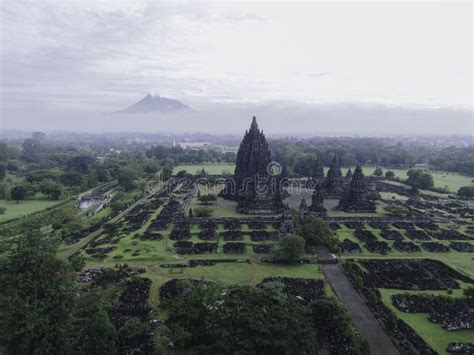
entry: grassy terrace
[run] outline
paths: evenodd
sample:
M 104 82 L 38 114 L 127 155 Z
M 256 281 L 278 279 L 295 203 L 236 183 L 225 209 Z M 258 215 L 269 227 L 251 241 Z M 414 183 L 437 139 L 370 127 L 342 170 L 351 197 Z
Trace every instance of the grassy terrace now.
M 275 244 L 275 242 L 252 242 L 248 234 L 244 234 L 244 238 L 241 242 L 246 244 L 246 252 L 242 254 L 223 254 L 222 249 L 223 244 L 233 242 L 224 242 L 222 238 L 218 237 L 218 254 L 187 255 L 181 256 L 176 255 L 173 245 L 174 241 L 169 239 L 170 228 L 162 233 L 164 237 L 161 241 L 141 241 L 134 238 L 134 234 L 142 230 L 137 231 L 130 235 L 124 235 L 116 246 L 115 250 L 109 254 L 107 258 L 101 261 L 92 259 L 82 252 L 87 258 L 88 267 L 112 267 L 119 263 L 126 263 L 131 266 L 144 267 L 152 280 L 160 285 L 167 280 L 174 277 L 195 278 L 231 283 L 255 284 L 265 277 L 276 276 L 285 276 L 315 278 L 323 278 L 319 265 L 308 264 L 291 266 L 280 266 L 261 262 L 261 257 L 253 252 L 252 245 L 257 244 Z M 188 268 L 162 268 L 159 264 L 170 263 L 186 263 L 191 259 L 241 259 L 243 262 L 233 263 L 219 263 L 213 266 Z M 191 242 L 204 242 L 198 238 L 197 234 L 200 230 L 198 226 L 193 226 Z M 249 233 L 248 226 L 243 226 L 242 233 Z M 222 225 L 218 225 L 217 231 L 220 232 L 224 230 Z M 117 255 L 122 255 L 123 259 L 113 259 Z M 271 226 L 267 226 L 266 230 L 273 230 Z
M 441 295 L 448 296 L 447 291 L 409 291 L 399 290 L 381 289 L 382 299 L 385 305 L 401 319 L 411 326 L 418 334 L 440 354 L 445 354 L 447 345 L 452 342 L 465 342 L 474 339 L 474 330 L 470 330 L 448 331 L 442 328 L 440 324 L 431 323 L 428 318 L 428 314 L 422 313 L 407 313 L 399 311 L 391 302 L 391 295 L 403 293 L 433 295 Z M 462 290 L 454 290 L 453 294 L 449 297 L 462 297 Z
M 230 284 L 256 284 L 266 277 L 279 276 L 299 277 L 319 279 L 324 278 L 320 266 L 313 264 L 301 264 L 292 266 L 270 264 L 261 261 L 262 256 L 254 253 L 252 245 L 261 244 L 277 244 L 273 241 L 259 242 L 252 242 L 249 235 L 250 231 L 248 225 L 242 225 L 241 230 L 245 238 L 239 242 L 247 244 L 245 254 L 224 254 L 222 248 L 225 243 L 233 243 L 224 241 L 222 237 L 218 236 L 218 252 L 214 254 L 184 255 L 177 255 L 173 246 L 174 241 L 169 238 L 172 227 L 160 232 L 163 236 L 163 240 L 155 241 L 138 239 L 134 235 L 143 233 L 160 212 L 163 207 L 161 207 L 152 214 L 141 228 L 129 234 L 122 234 L 119 242 L 115 245 L 116 249 L 109 253 L 105 259 L 99 260 L 92 258 L 82 250 L 81 254 L 87 258 L 87 267 L 113 267 L 117 264 L 126 263 L 131 266 L 145 268 L 146 272 L 144 276 L 149 277 L 153 282 L 151 303 L 157 305 L 158 289 L 160 285 L 172 278 L 192 278 L 210 280 Z M 186 263 L 191 259 L 239 259 L 241 262 L 218 263 L 213 266 L 184 267 L 169 268 L 159 266 L 163 264 L 181 264 Z M 220 199 L 212 205 L 214 217 L 230 216 L 235 217 L 242 216 L 235 211 L 235 202 Z M 204 242 L 197 237 L 200 230 L 199 225 L 193 225 L 191 229 L 192 237 L 189 241 L 196 242 Z M 191 208 L 201 206 L 196 198 L 192 201 Z M 223 224 L 219 224 L 216 229 L 218 233 L 225 231 Z M 71 247 L 64 246 L 62 253 L 70 253 Z M 272 225 L 266 225 L 265 230 L 274 231 Z M 104 244 L 99 247 L 107 247 L 113 245 Z M 105 235 L 99 235 L 92 236 L 100 238 Z M 122 258 L 114 259 L 119 254 Z M 327 292 L 331 292 L 327 287 Z
M 395 294 L 406 293 L 434 295 L 443 295 L 453 297 L 462 297 L 463 289 L 467 287 L 467 284 L 460 282 L 462 289 L 454 290 L 450 296 L 447 291 L 423 291 L 415 290 L 411 291 L 390 289 L 380 289 L 384 304 L 390 309 L 401 319 L 411 326 L 418 334 L 440 354 L 446 354 L 446 347 L 451 342 L 465 342 L 474 338 L 474 330 L 454 331 L 448 331 L 444 329 L 438 324 L 433 323 L 428 320 L 428 315 L 424 313 L 407 313 L 399 311 L 392 303 L 391 296 Z M 387 242 L 392 249 L 387 256 L 369 252 L 363 245 L 354 235 L 354 230 L 350 229 L 343 225 L 340 226 L 343 227 L 336 232 L 340 240 L 347 239 L 351 240 L 357 243 L 361 246 L 362 252 L 357 254 L 346 253 L 341 255 L 341 259 L 415 259 L 419 258 L 439 260 L 461 273 L 474 279 L 474 265 L 472 253 L 462 253 L 452 250 L 446 253 L 432 253 L 423 250 L 417 253 L 403 253 L 393 248 L 393 241 L 388 241 L 382 238 L 377 230 L 366 225 L 365 228 L 371 230 L 376 235 L 378 240 Z M 419 242 L 413 241 L 408 238 L 403 230 L 399 230 L 404 236 L 406 241 L 411 241 L 419 245 Z M 449 244 L 449 241 L 435 240 L 443 244 Z
M 377 229 L 373 229 L 366 224 L 365 229 L 371 230 L 376 236 L 378 240 L 387 242 L 391 249 L 391 251 L 386 255 L 382 255 L 378 253 L 372 253 L 363 246 L 363 243 L 354 236 L 354 230 L 350 229 L 343 225 L 341 225 L 341 229 L 337 230 L 336 232 L 340 240 L 348 239 L 359 244 L 362 250 L 362 253 L 350 253 L 342 254 L 341 257 L 350 259 L 355 258 L 385 259 L 404 258 L 410 259 L 419 258 L 428 258 L 442 261 L 461 273 L 474 279 L 474 268 L 473 255 L 470 253 L 461 253 L 451 249 L 449 252 L 443 253 L 433 253 L 421 249 L 421 252 L 409 253 L 401 252 L 394 248 L 393 245 L 394 241 L 386 240 L 381 237 Z M 405 237 L 405 241 L 410 241 L 419 245 L 420 242 L 410 240 L 406 235 L 404 231 L 394 228 L 392 228 L 397 230 Z M 442 244 L 449 245 L 450 241 L 438 240 L 433 239 L 433 240 Z

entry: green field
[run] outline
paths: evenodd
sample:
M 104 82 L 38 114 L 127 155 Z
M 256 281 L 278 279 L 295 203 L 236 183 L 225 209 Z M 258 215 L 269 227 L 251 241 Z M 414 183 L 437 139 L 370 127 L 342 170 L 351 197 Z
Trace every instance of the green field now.
M 474 185 L 474 178 L 450 172 L 428 171 L 433 177 L 434 181 L 434 187 L 439 188 L 443 188 L 447 187 L 450 193 L 455 193 L 461 186 L 470 186 Z M 384 169 L 384 173 L 387 170 L 391 170 L 402 180 L 407 178 L 406 171 L 407 173 L 408 169 Z M 368 172 L 372 173 L 374 171 L 369 169 Z
M 61 202 L 60 201 L 40 200 L 25 200 L 18 203 L 15 201 L 0 200 L 0 208 L 6 208 L 6 214 L 0 217 L 0 222 L 1 222 L 24 216 L 44 209 L 55 205 Z
M 454 193 L 461 187 L 464 186 L 474 185 L 474 178 L 450 172 L 428 171 L 433 177 L 434 183 L 434 188 L 448 188 L 449 192 Z M 393 171 L 397 177 L 403 180 L 407 179 L 407 174 L 406 174 L 409 169 L 396 169 L 382 168 L 384 173 L 389 170 Z M 366 176 L 371 176 L 375 168 L 372 166 L 363 166 L 363 171 Z M 341 168 L 343 175 L 345 175 L 348 169 L 346 168 Z M 326 168 L 324 172 L 327 172 Z
M 424 292 L 418 291 L 410 291 L 396 290 L 380 289 L 383 302 L 389 309 L 395 313 L 397 317 L 401 319 L 411 326 L 418 334 L 440 354 L 447 354 L 446 349 L 449 343 L 454 342 L 467 342 L 474 338 L 474 330 L 448 331 L 442 328 L 440 324 L 436 324 L 428 320 L 428 314 L 422 313 L 407 313 L 399 311 L 392 303 L 391 298 L 393 294 L 407 293 L 444 295 L 447 296 L 447 293 L 443 291 L 428 291 Z

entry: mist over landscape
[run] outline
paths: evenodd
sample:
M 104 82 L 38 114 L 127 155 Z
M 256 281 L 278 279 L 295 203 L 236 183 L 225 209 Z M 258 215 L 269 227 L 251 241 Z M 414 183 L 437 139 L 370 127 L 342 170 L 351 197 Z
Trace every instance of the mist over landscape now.
M 35 112 L 33 120 L 30 114 L 3 112 L 3 129 L 9 130 L 13 129 L 55 131 L 61 130 L 87 132 L 135 132 L 190 133 L 237 134 L 246 128 L 251 117 L 256 114 L 268 135 L 280 135 L 318 136 L 325 135 L 367 136 L 428 135 L 450 135 L 471 136 L 473 124 L 472 110 L 449 108 L 432 108 L 390 107 L 374 104 L 323 104 L 317 105 L 283 101 L 281 102 L 228 104 L 218 103 L 207 103 L 201 106 L 194 106 L 188 110 L 173 112 L 158 112 L 123 114 L 82 111 L 67 111 Z M 129 103 L 124 103 L 120 110 Z

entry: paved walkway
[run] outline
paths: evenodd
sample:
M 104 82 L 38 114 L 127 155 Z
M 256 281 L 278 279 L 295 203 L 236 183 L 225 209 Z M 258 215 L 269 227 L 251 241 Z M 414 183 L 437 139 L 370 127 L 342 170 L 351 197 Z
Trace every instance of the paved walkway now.
M 341 268 L 338 264 L 320 264 L 331 286 L 338 297 L 346 307 L 361 335 L 369 341 L 373 355 L 399 355 L 399 352 L 393 344 L 391 340 L 377 321 L 363 300 L 351 284 L 344 274 Z

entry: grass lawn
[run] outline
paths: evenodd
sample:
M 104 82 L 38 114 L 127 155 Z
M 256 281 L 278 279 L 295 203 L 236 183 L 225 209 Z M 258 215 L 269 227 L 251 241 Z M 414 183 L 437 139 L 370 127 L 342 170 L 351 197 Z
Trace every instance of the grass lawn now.
M 201 171 L 202 167 L 209 175 L 222 175 L 223 171 L 227 173 L 234 174 L 235 164 L 220 164 L 204 163 L 206 164 L 188 165 L 179 165 L 173 168 L 173 175 L 182 170 L 186 170 L 189 174 L 195 174 Z
M 62 202 L 61 201 L 39 200 L 25 200 L 18 203 L 15 201 L 0 200 L 0 208 L 6 208 L 6 214 L 0 217 L 0 222 L 1 222 L 24 216 L 44 209 L 55 205 Z
M 406 291 L 400 290 L 396 290 L 380 289 L 383 301 L 387 307 L 391 309 L 397 316 L 411 326 L 417 333 L 420 336 L 440 354 L 446 354 L 447 345 L 452 342 L 468 342 L 474 339 L 474 330 L 448 331 L 442 328 L 441 325 L 433 323 L 428 320 L 428 314 L 422 313 L 407 313 L 399 311 L 392 303 L 390 295 L 402 293 Z M 414 291 L 408 293 L 441 294 L 446 295 L 446 292 L 427 291 L 423 292 L 418 291 Z
M 222 198 L 218 198 L 218 200 L 209 205 L 202 205 L 195 197 L 189 207 L 193 209 L 193 213 L 196 208 L 202 207 L 206 207 L 212 209 L 212 217 L 244 217 L 247 216 L 236 212 L 237 203 L 233 201 L 226 200 Z
M 428 171 L 433 177 L 434 183 L 434 187 L 439 188 L 443 188 L 447 187 L 451 193 L 455 193 L 460 187 L 465 186 L 470 186 L 474 185 L 473 178 L 471 177 L 449 172 L 432 171 Z M 406 172 L 410 169 L 390 169 L 382 168 L 384 173 L 389 170 L 393 171 L 397 177 L 403 180 L 407 178 Z M 364 166 L 363 171 L 366 176 L 371 176 L 375 168 L 372 166 Z M 344 176 L 347 171 L 348 170 L 343 168 L 342 171 Z

